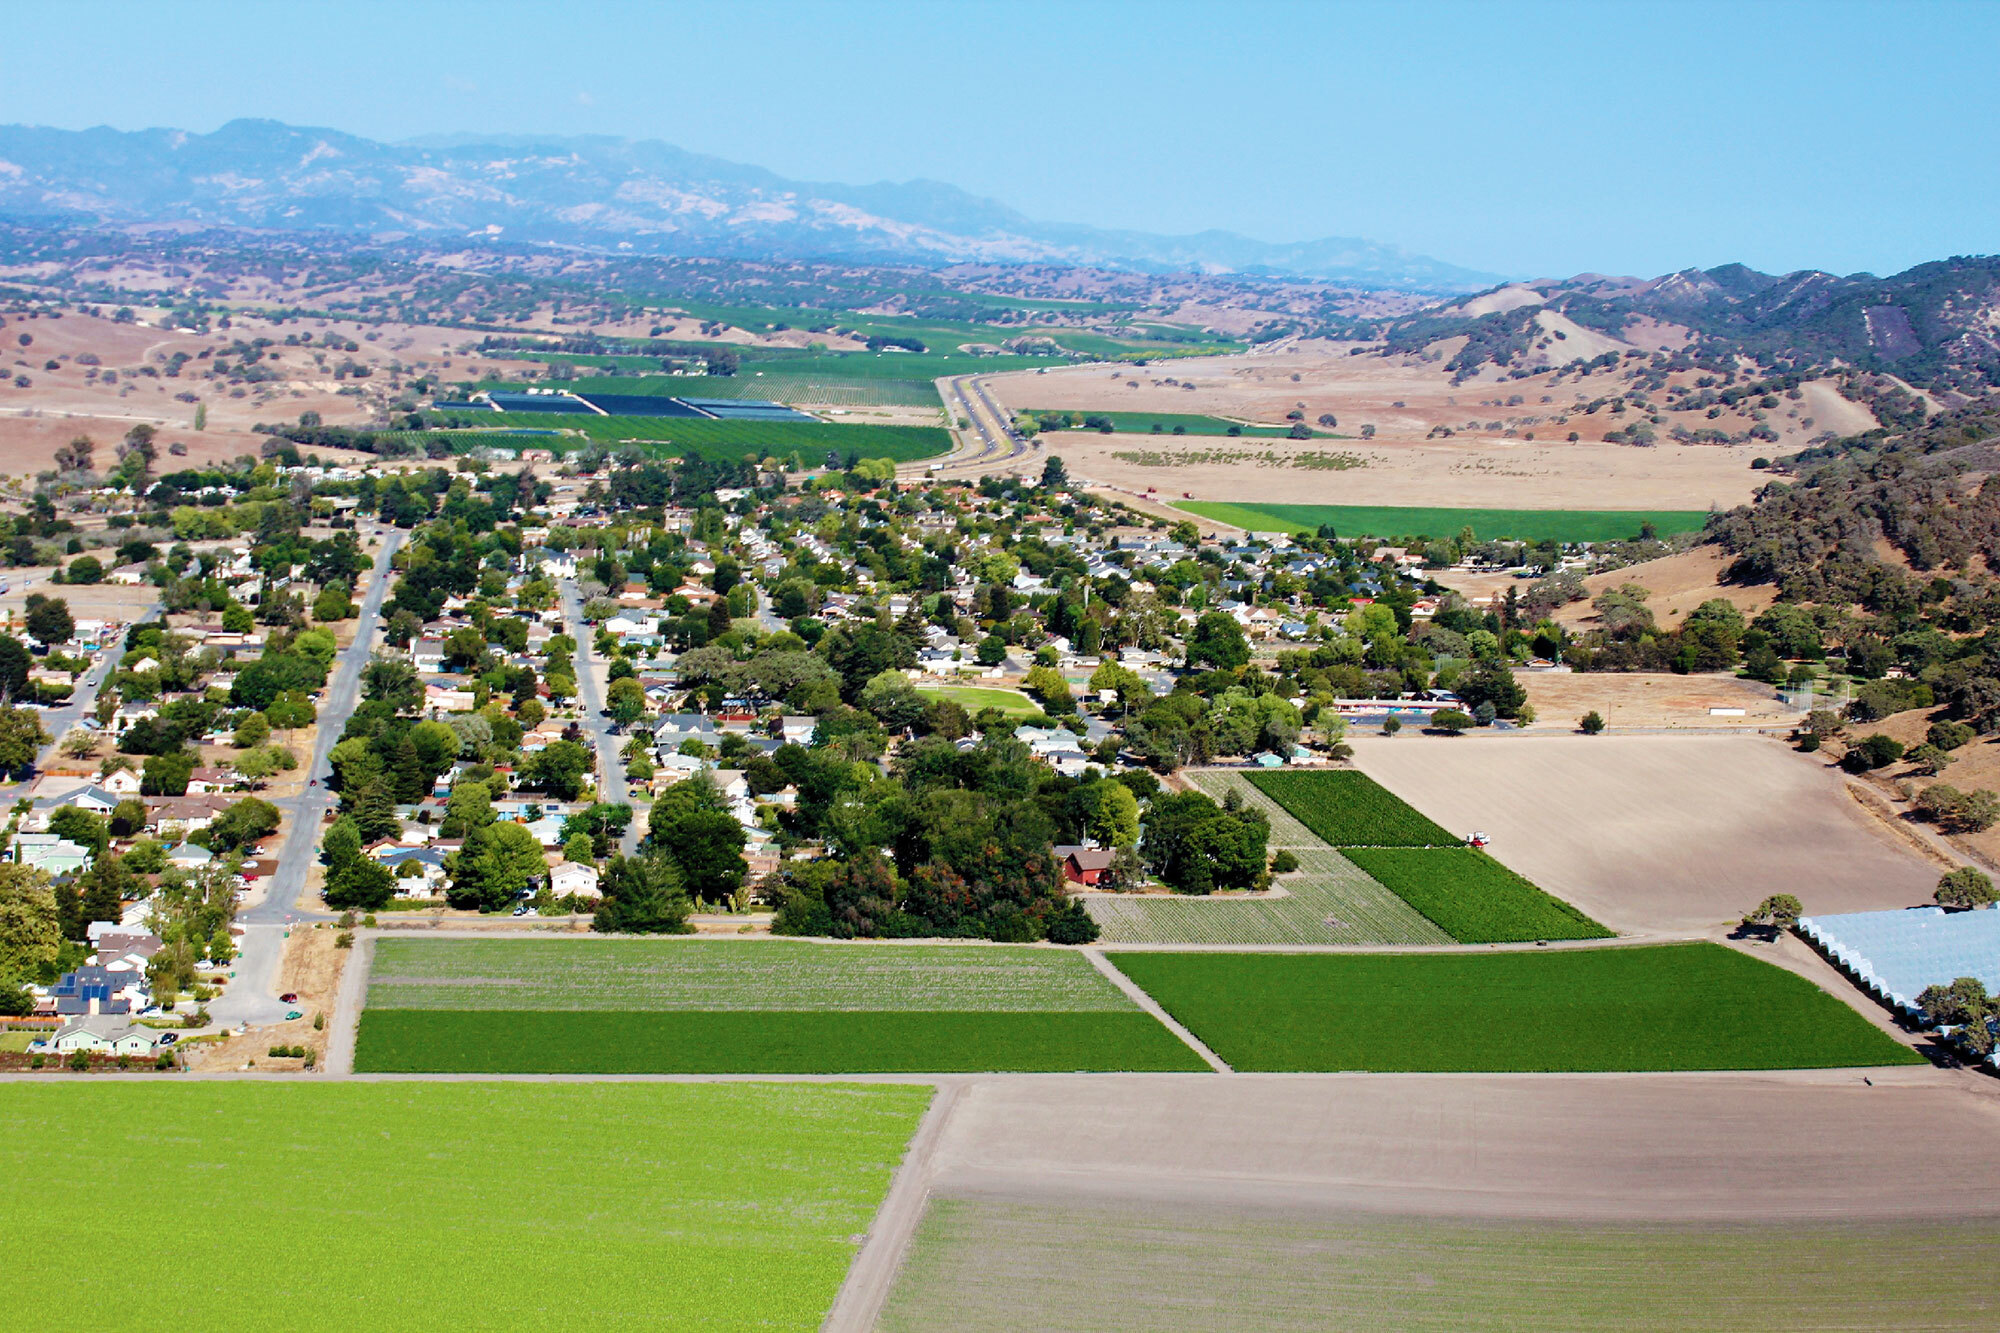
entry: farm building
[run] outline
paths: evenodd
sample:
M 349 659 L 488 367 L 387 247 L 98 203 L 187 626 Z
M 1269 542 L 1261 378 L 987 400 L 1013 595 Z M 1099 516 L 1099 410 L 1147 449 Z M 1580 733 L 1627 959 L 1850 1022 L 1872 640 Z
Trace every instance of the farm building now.
M 1930 985 L 1947 985 L 1962 977 L 1978 977 L 1990 992 L 2000 990 L 2000 910 L 1949 911 L 1941 907 L 1921 907 L 1902 910 L 1854 913 L 1801 918 L 1798 932 L 1869 991 L 1903 1011 L 1917 1012 L 1917 997 Z
M 1112 863 L 1114 851 L 1107 848 L 1089 848 L 1073 845 L 1061 845 L 1053 849 L 1059 860 L 1066 883 L 1086 887 L 1095 887 Z

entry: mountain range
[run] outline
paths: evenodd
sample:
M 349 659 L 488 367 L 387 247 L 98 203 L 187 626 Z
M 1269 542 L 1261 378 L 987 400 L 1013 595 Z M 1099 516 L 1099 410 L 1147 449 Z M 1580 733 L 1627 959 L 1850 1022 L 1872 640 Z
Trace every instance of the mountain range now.
M 876 263 L 1051 263 L 1150 272 L 1199 272 L 1307 278 L 1371 288 L 1448 293 L 1485 289 L 1504 279 L 1369 241 L 1349 238 L 1271 244 L 1221 230 L 1174 236 L 1039 221 L 949 185 L 927 180 L 855 186 L 790 180 L 758 167 L 694 153 L 660 142 L 598 137 L 438 136 L 391 145 L 331 130 L 244 118 L 207 135 L 167 129 L 74 131 L 21 125 L 0 127 L 0 212 L 21 219 L 218 226 L 498 240 L 642 253 L 829 259 Z

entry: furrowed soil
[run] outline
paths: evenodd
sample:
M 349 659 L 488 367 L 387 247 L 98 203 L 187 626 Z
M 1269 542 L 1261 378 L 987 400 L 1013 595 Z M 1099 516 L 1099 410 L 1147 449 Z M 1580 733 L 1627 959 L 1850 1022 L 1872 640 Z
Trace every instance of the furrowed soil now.
M 1812 914 L 1907 907 L 1930 899 L 1939 871 L 1854 802 L 1838 775 L 1770 738 L 1705 735 L 1512 736 L 1444 739 L 1356 737 L 1356 765 L 1447 828 L 1486 831 L 1492 856 L 1615 931 L 1647 933 L 1700 933 L 1733 922 L 1770 892 L 1795 891 Z

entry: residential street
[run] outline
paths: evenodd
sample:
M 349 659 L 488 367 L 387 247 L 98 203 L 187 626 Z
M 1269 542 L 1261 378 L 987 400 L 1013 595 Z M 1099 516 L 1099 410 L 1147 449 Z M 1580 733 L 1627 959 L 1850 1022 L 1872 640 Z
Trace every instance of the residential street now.
M 631 803 L 623 772 L 623 762 L 619 755 L 620 738 L 615 734 L 611 720 L 604 715 L 604 700 L 591 645 L 591 633 L 584 620 L 581 597 L 574 578 L 563 578 L 560 583 L 565 624 L 578 643 L 574 661 L 582 726 L 597 751 L 599 801 L 611 803 Z M 633 855 L 644 832 L 642 817 L 635 806 L 634 818 L 621 842 L 621 852 Z
M 270 888 L 260 903 L 239 913 L 238 922 L 245 927 L 231 985 L 208 1008 L 217 1026 L 232 1028 L 281 1021 L 288 1009 L 275 998 L 275 980 L 288 926 L 296 921 L 326 919 L 323 913 L 300 910 L 296 904 L 318 851 L 326 811 L 338 803 L 324 783 L 330 772 L 327 758 L 358 702 L 360 674 L 374 648 L 380 624 L 380 610 L 390 583 L 389 562 L 408 534 L 399 529 L 388 529 L 374 565 L 374 576 L 360 608 L 355 640 L 336 660 L 318 716 L 317 739 L 307 767 L 308 778 L 318 778 L 322 785 L 308 785 L 299 796 L 274 802 L 289 813 L 289 829 Z

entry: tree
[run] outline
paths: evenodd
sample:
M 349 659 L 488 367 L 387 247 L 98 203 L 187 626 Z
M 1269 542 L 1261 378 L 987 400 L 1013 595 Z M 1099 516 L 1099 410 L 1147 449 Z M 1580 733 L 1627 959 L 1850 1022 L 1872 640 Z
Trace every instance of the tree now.
M 25 627 L 32 638 L 45 645 L 54 646 L 68 642 L 74 636 L 74 621 L 66 599 L 48 598 L 38 594 L 31 594 L 27 600 Z
M 1090 915 L 1080 900 L 1072 898 L 1061 905 L 1048 917 L 1046 938 L 1054 944 L 1083 945 L 1096 941 L 1100 933 L 1098 924 Z
M 52 739 L 42 726 L 39 715 L 30 710 L 0 704 L 0 772 L 15 774 L 24 773 L 34 766 L 41 747 L 49 743 Z
M 1742 918 L 1742 924 L 1746 926 L 1768 926 L 1775 932 L 1782 932 L 1795 926 L 1803 910 L 1800 900 L 1792 894 L 1782 893 L 1766 897 L 1756 908 Z
M 254 843 L 276 830 L 281 820 L 280 810 L 270 803 L 254 797 L 248 797 L 233 804 L 216 817 L 209 826 L 210 844 L 217 851 L 228 852 Z
M 149 817 L 149 813 L 144 801 L 137 797 L 127 797 L 120 799 L 109 816 L 109 828 L 112 835 L 121 838 L 134 836 L 144 828 Z
M 689 895 L 704 900 L 724 900 L 736 893 L 748 871 L 741 853 L 746 837 L 743 828 L 727 810 L 721 796 L 705 775 L 697 775 L 670 788 L 654 805 L 649 818 L 649 839 L 652 845 L 670 855 L 679 867 L 682 882 Z
M 490 824 L 469 833 L 463 846 L 448 859 L 447 869 L 450 876 L 448 898 L 452 906 L 488 912 L 500 910 L 515 899 L 545 869 L 540 845 L 524 827 L 510 822 Z
M 605 866 L 598 883 L 604 898 L 593 917 L 592 930 L 605 933 L 669 934 L 692 933 L 693 927 L 686 922 L 692 906 L 681 882 L 679 869 L 668 856 L 656 852 L 634 857 L 615 856 Z
M 1585 735 L 1598 735 L 1605 729 L 1605 719 L 1595 710 L 1591 710 L 1581 717 L 1578 724 L 1579 730 Z
M 1115 848 L 1137 846 L 1139 834 L 1139 812 L 1137 799 L 1128 787 L 1119 782 L 1099 781 L 1078 790 L 1094 793 L 1086 812 L 1086 826 L 1088 834 L 1102 845 Z
M 148 756 L 142 772 L 141 795 L 149 795 L 184 796 L 197 760 L 194 751 L 181 749 L 166 753 Z
M 103 565 L 95 556 L 81 555 L 69 563 L 64 573 L 63 582 L 78 585 L 93 585 L 101 582 L 104 574 Z
M 1841 766 L 1848 771 L 1858 773 L 1884 767 L 1901 758 L 1905 748 L 1902 743 L 1885 734 L 1875 732 L 1852 747 L 1841 760 Z
M 1247 664 L 1249 657 L 1248 643 L 1241 626 L 1231 617 L 1221 612 L 1210 612 L 1200 617 L 1187 639 L 1187 655 L 1190 663 L 1206 663 L 1222 670 L 1234 670 Z
M 395 895 L 395 876 L 385 865 L 369 857 L 357 855 L 338 868 L 329 871 L 323 896 L 329 907 L 345 910 L 375 911 L 386 905 Z
M 260 712 L 250 712 L 234 730 L 232 742 L 237 749 L 248 749 L 263 745 L 269 738 L 271 729 L 268 719 Z
M 551 742 L 524 762 L 522 770 L 523 785 L 543 791 L 555 799 L 574 800 L 582 789 L 584 776 L 591 770 L 591 753 L 578 742 L 559 740 Z
M 0 864 L 0 977 L 33 978 L 55 959 L 63 943 L 56 901 L 45 873 L 35 868 L 10 862 Z
M 329 827 L 321 843 L 321 849 L 330 871 L 337 871 L 361 856 L 362 842 L 358 827 L 351 816 L 341 816 Z
M 1473 717 L 1464 711 L 1456 709 L 1439 709 L 1431 715 L 1430 728 L 1456 736 L 1475 725 Z
M 597 858 L 591 838 L 587 834 L 579 832 L 568 836 L 563 843 L 563 858 L 565 862 L 577 864 L 593 864 Z
M 1979 977 L 1959 977 L 1948 985 L 1934 984 L 1925 988 L 1917 998 L 1917 1005 L 1932 1024 L 1939 1026 L 1958 1026 L 1976 1023 L 1982 1025 L 1995 1011 L 1995 1001 Z
M 77 806 L 64 806 L 54 811 L 49 817 L 48 832 L 89 849 L 94 857 L 103 853 L 109 845 L 110 833 L 107 819 Z
M 1987 907 L 2000 898 L 1990 877 L 1973 867 L 1965 866 L 1946 873 L 1939 881 L 1934 894 L 1935 902 L 1950 908 L 1971 909 Z
M 1453 689 L 1463 704 L 1475 712 L 1483 706 L 1490 705 L 1497 717 L 1514 718 L 1526 700 L 1526 691 L 1517 681 L 1507 664 L 1497 659 L 1477 662 L 1459 678 Z
M 623 677 L 610 682 L 606 699 L 607 708 L 614 722 L 621 727 L 629 726 L 645 715 L 647 703 L 643 686 L 634 677 Z
M 1069 480 L 1065 464 L 1060 457 L 1052 454 L 1045 459 L 1040 482 L 1042 488 L 1052 490 L 1062 490 L 1068 488 Z

